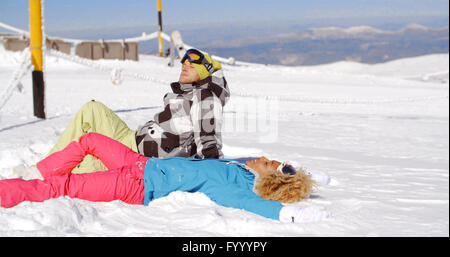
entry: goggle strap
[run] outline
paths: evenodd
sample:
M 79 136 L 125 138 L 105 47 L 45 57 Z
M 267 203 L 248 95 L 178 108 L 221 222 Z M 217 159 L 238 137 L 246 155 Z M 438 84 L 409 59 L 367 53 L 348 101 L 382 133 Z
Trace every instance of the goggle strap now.
M 205 67 L 210 74 L 211 74 L 215 72 L 215 70 L 212 64 L 207 61 L 205 57 L 203 61 L 204 62 L 202 62 Z

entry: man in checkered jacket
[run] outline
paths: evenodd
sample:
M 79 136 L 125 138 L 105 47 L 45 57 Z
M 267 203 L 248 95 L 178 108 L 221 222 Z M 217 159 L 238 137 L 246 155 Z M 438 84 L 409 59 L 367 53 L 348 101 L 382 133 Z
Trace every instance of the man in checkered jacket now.
M 139 128 L 136 135 L 136 140 L 138 152 L 146 156 L 163 157 L 188 157 L 204 159 L 209 158 L 223 158 L 221 134 L 221 129 L 223 108 L 229 98 L 230 94 L 227 84 L 222 72 L 220 63 L 212 59 L 207 55 L 191 49 L 186 54 L 182 60 L 183 66 L 179 81 L 171 84 L 172 91 L 164 96 L 164 110 L 153 117 L 155 118 Z

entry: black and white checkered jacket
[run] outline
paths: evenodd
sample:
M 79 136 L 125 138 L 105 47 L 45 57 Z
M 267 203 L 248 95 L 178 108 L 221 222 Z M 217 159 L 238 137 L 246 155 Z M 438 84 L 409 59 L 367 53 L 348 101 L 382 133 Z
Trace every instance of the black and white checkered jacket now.
M 136 136 L 136 140 L 139 153 L 149 157 L 157 157 L 161 158 L 178 156 L 203 159 L 208 158 L 223 158 L 221 132 L 223 109 L 230 96 L 230 92 L 221 70 L 203 80 L 190 84 L 181 84 L 177 82 L 170 84 L 173 92 L 167 93 L 164 97 L 164 110 L 154 116 L 154 119 L 139 127 Z

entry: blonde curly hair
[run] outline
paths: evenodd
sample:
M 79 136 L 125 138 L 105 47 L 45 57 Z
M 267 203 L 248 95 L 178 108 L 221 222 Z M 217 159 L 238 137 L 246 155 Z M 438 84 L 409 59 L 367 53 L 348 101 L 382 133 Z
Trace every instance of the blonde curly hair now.
M 267 200 L 278 201 L 284 203 L 293 203 L 309 197 L 312 190 L 316 185 L 316 182 L 311 179 L 311 175 L 306 175 L 304 168 L 298 168 L 295 175 L 284 174 L 278 171 L 268 172 L 259 177 L 256 184 L 255 188 L 257 191 L 258 195 Z

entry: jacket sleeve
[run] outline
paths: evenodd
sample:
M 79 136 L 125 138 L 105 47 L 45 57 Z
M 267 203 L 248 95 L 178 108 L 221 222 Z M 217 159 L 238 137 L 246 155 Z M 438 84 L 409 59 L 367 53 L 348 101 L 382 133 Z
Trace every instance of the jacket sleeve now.
M 209 158 L 223 158 L 223 154 L 221 150 L 222 146 L 221 133 L 221 129 L 223 109 L 219 99 L 208 89 L 200 89 L 195 93 L 191 110 L 191 116 L 194 133 L 194 138 L 197 149 L 196 158 L 204 159 Z
M 207 194 L 210 199 L 223 206 L 241 209 L 272 219 L 279 220 L 279 216 L 281 209 L 283 205 L 279 202 L 275 201 L 266 200 L 257 195 L 251 191 L 240 187 L 239 186 L 230 184 L 231 185 L 216 186 L 212 189 Z
M 197 149 L 197 153 L 195 157 L 203 159 L 208 158 L 223 158 L 223 154 L 221 150 L 222 146 L 221 132 L 223 117 L 223 108 L 229 100 L 230 92 L 227 82 L 221 70 L 208 78 L 207 86 L 195 91 L 191 110 L 191 117 L 194 130 L 194 138 Z

